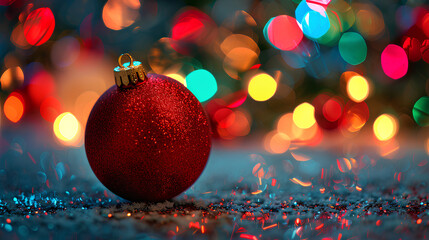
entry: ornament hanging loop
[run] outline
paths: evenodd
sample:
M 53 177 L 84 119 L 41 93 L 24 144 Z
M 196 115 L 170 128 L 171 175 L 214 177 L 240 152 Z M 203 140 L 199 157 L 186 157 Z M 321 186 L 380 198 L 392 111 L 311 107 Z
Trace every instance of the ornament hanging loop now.
M 146 79 L 146 73 L 140 61 L 134 61 L 133 57 L 128 53 L 124 53 L 119 56 L 118 61 L 119 66 L 114 69 L 114 73 L 115 81 L 116 85 L 121 88 L 128 88 L 136 85 L 142 82 Z M 128 57 L 131 62 L 122 63 L 123 57 Z
M 123 53 L 125 54 L 121 54 L 118 59 L 118 63 L 121 68 L 125 68 L 122 63 L 122 59 L 125 55 L 126 56 L 130 59 L 130 66 L 134 66 L 134 60 L 130 54 L 128 53 Z

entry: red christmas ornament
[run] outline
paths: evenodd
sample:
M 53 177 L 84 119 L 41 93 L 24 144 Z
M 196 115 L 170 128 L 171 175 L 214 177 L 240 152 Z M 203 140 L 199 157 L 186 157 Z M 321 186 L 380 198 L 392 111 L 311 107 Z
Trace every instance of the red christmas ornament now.
M 172 198 L 183 192 L 195 182 L 202 172 L 207 162 L 211 146 L 211 137 L 209 121 L 201 105 L 195 96 L 182 84 L 166 76 L 155 74 L 146 75 L 140 62 L 134 61 L 129 54 L 125 54 L 131 59 L 130 63 L 121 64 L 121 56 L 118 61 L 120 66 L 114 69 L 116 85 L 107 90 L 98 100 L 92 110 L 87 123 L 85 135 L 85 149 L 91 167 L 98 179 L 110 190 L 116 194 L 128 200 L 135 201 L 160 201 Z

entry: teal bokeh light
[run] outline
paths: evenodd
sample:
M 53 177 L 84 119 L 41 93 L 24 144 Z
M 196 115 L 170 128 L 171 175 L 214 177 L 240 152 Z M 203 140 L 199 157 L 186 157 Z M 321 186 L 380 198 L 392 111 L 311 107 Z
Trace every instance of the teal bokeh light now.
M 186 79 L 187 87 L 197 98 L 200 102 L 203 102 L 209 100 L 217 91 L 217 83 L 215 78 L 209 71 L 202 69 L 194 71 L 187 75 Z

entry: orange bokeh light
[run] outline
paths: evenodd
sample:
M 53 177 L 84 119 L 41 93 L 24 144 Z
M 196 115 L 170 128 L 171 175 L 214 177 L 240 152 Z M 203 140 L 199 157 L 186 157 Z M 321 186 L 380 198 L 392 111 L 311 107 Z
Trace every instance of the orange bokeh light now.
M 11 93 L 4 103 L 4 111 L 6 118 L 10 120 L 11 122 L 16 123 L 22 118 L 24 111 L 24 104 L 23 97 L 18 93 Z

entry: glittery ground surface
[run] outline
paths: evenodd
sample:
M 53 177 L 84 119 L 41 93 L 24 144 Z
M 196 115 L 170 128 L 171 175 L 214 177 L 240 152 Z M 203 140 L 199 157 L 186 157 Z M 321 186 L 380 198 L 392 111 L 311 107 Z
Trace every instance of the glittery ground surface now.
M 397 160 L 370 157 L 371 154 L 356 159 L 357 165 L 352 164 L 350 173 L 336 170 L 342 164 L 335 161 L 336 156 L 326 151 L 306 151 L 307 156 L 317 156 L 318 161 L 300 162 L 289 160 L 287 156 L 267 156 L 248 151 L 232 151 L 215 149 L 203 174 L 193 187 L 175 199 L 159 203 L 130 203 L 113 195 L 93 179 L 74 179 L 72 184 L 67 184 L 60 189 L 46 189 L 32 192 L 4 191 L 0 199 L 0 239 L 47 239 L 86 239 L 90 238 L 105 239 L 186 239 L 190 238 L 203 239 L 422 239 L 427 237 L 429 220 L 428 197 L 428 158 L 425 153 L 410 150 Z M 276 167 L 276 173 L 268 176 L 271 166 Z M 264 177 L 260 178 L 260 170 L 265 171 Z

